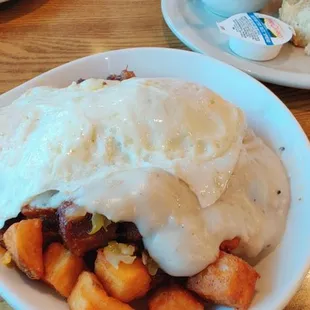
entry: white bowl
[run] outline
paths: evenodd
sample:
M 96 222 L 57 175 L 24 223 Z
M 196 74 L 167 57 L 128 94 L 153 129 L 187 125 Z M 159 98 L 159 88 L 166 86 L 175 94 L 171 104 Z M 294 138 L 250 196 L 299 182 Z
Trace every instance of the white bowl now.
M 174 77 L 203 84 L 218 93 L 226 99 L 242 108 L 246 113 L 250 126 L 278 153 L 280 147 L 286 147 L 281 156 L 290 177 L 292 201 L 285 234 L 281 243 L 275 251 L 261 261 L 256 267 L 262 278 L 258 282 L 257 292 L 251 309 L 260 310 L 267 310 L 283 309 L 298 288 L 310 265 L 310 249 L 308 245 L 310 238 L 310 227 L 309 223 L 310 213 L 310 149 L 308 140 L 298 123 L 288 109 L 277 97 L 261 84 L 244 73 L 230 66 L 206 56 L 190 52 L 169 49 L 151 48 L 138 48 L 108 52 L 83 58 L 59 67 L 40 76 L 0 96 L 0 106 L 8 105 L 29 88 L 40 85 L 50 85 L 58 87 L 66 86 L 78 78 L 105 77 L 111 73 L 118 73 L 128 65 L 130 70 L 134 70 L 138 77 Z M 59 310 L 68 309 L 66 303 L 43 284 L 32 281 L 14 270 L 6 268 L 0 265 L 0 293 L 15 309 L 30 310 Z M 217 310 L 225 307 L 216 306 Z
M 206 8 L 214 13 L 224 17 L 229 17 L 236 14 L 240 13 L 255 12 L 260 10 L 265 7 L 265 5 L 271 0 L 202 0 L 205 4 Z

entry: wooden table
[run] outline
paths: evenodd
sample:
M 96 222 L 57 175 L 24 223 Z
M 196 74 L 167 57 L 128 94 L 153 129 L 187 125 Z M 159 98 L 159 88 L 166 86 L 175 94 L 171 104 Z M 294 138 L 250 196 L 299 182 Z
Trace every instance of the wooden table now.
M 21 0 L 9 9 L 0 11 L 0 94 L 50 69 L 77 58 L 91 54 L 109 50 L 131 47 L 152 46 L 178 48 L 184 49 L 186 48 L 169 30 L 162 18 L 160 7 L 160 0 L 32 0 Z M 310 137 L 310 91 L 292 89 L 273 85 L 267 85 L 292 111 L 306 132 Z M 310 309 L 310 274 L 299 291 L 286 310 L 295 310 Z M 4 306 L 0 304 L 0 309 L 5 310 Z

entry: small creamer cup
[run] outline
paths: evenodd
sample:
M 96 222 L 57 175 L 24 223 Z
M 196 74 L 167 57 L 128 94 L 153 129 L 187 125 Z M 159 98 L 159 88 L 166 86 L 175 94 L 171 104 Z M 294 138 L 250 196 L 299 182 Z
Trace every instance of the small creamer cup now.
M 251 60 L 262 61 L 270 60 L 278 56 L 284 44 L 291 40 L 294 33 L 294 29 L 285 23 L 273 17 L 264 14 L 256 13 L 242 13 L 233 16 L 217 24 L 220 31 L 228 35 L 229 37 L 229 46 L 234 53 L 240 56 Z

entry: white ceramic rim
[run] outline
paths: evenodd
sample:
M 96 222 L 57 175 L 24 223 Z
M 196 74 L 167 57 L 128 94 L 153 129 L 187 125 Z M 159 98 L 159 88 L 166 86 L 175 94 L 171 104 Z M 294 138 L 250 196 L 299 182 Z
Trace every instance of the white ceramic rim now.
M 193 51 L 205 54 L 231 65 L 241 70 L 262 81 L 289 87 L 305 89 L 310 89 L 310 74 L 298 73 L 282 70 L 278 70 L 259 65 L 259 63 L 252 62 L 238 57 L 228 53 L 223 52 L 216 48 L 205 40 L 203 40 L 189 27 L 177 28 L 175 19 L 181 17 L 177 13 L 177 8 L 181 2 L 190 1 L 188 0 L 161 0 L 161 4 L 162 14 L 166 23 L 175 36 Z

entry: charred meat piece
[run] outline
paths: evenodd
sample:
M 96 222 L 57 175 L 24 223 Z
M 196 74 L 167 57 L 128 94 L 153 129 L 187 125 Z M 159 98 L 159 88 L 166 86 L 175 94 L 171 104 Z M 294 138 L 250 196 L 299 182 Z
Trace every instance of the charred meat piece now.
M 122 73 L 118 75 L 116 74 L 112 74 L 107 77 L 107 80 L 114 80 L 121 81 L 126 80 L 137 76 L 135 74 L 133 71 L 128 71 L 126 67 L 126 69 L 120 72 Z M 76 82 L 78 85 L 86 80 L 84 78 L 79 78 Z M 104 83 L 103 81 L 103 85 L 106 85 L 105 81 Z
M 22 208 L 22 214 L 28 219 L 40 218 L 42 220 L 43 238 L 43 242 L 44 242 L 43 246 L 44 248 L 53 242 L 59 242 L 61 241 L 61 237 L 59 233 L 59 228 L 58 221 L 57 210 L 52 208 L 38 208 L 27 205 Z
M 173 279 L 173 278 L 162 270 L 163 269 L 158 269 L 156 275 L 152 276 L 151 285 L 151 289 L 154 289 L 158 287 L 163 284 L 165 284 L 172 283 Z
M 27 205 L 22 208 L 21 213 L 28 219 L 40 218 L 40 219 L 44 220 L 48 220 L 48 221 L 57 223 L 58 220 L 56 211 L 58 210 L 51 208 L 38 208 Z
M 89 271 L 94 272 L 95 262 L 97 255 L 97 250 L 91 250 L 86 253 L 83 258 L 86 266 Z
M 43 220 L 42 224 L 43 234 L 43 248 L 45 248 L 52 243 L 57 242 L 61 242 L 62 239 L 60 234 L 59 233 L 59 228 L 58 221 L 56 222 L 50 222 L 47 220 Z
M 134 243 L 134 244 L 142 242 L 142 237 L 138 229 L 134 223 L 130 222 L 120 222 L 116 232 L 117 234 L 117 239 L 119 242 L 126 243 Z
M 79 84 L 85 81 L 85 79 L 81 78 L 80 78 L 75 82 L 78 84 Z
M 4 247 L 5 249 L 5 245 L 3 239 L 3 235 L 5 231 L 2 229 L 0 231 L 0 247 Z
M 129 79 L 135 77 L 135 73 L 132 71 L 128 71 L 127 68 L 126 69 L 122 71 L 120 75 L 113 74 L 109 76 L 108 76 L 107 80 L 116 80 L 121 81 Z
M 58 208 L 57 212 L 59 219 L 59 230 L 63 240 L 67 248 L 74 254 L 78 256 L 83 256 L 87 251 L 93 250 L 97 248 L 106 246 L 110 240 L 116 240 L 116 232 L 117 224 L 113 223 L 108 226 L 106 231 L 103 227 L 97 232 L 93 234 L 89 234 L 92 229 L 92 214 L 88 213 L 84 214 L 78 211 L 80 208 L 71 202 L 65 202 Z
M 226 240 L 222 242 L 220 246 L 220 250 L 225 252 L 230 253 L 234 250 L 239 246 L 240 242 L 241 241 L 239 237 L 236 237 L 230 240 Z

